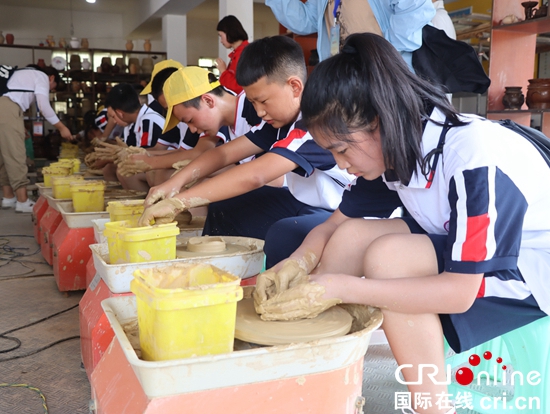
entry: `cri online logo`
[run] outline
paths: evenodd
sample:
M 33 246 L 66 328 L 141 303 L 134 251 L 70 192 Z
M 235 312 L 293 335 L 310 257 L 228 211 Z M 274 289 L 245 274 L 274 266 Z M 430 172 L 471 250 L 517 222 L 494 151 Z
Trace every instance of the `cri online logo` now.
M 491 376 L 487 371 L 480 371 L 477 376 L 477 383 L 479 386 L 484 376 L 486 379 L 486 385 L 491 385 L 491 378 L 493 378 L 493 385 L 514 385 L 516 380 L 522 385 L 525 379 L 529 385 L 538 385 L 541 381 L 541 374 L 537 371 L 530 371 L 524 379 L 523 373 L 516 371 L 513 372 L 509 381 L 507 378 L 507 365 L 500 365 L 504 361 L 500 356 L 495 359 L 497 365 L 493 366 L 493 371 Z M 438 374 L 438 366 L 431 364 L 418 364 L 418 381 L 407 381 L 402 379 L 400 375 L 401 371 L 405 368 L 412 368 L 413 364 L 403 364 L 398 367 L 395 373 L 395 377 L 398 382 L 405 385 L 410 384 L 421 384 L 423 373 L 435 384 L 451 384 L 451 365 L 446 365 L 446 381 L 437 381 L 436 377 Z M 474 372 L 468 367 L 460 367 L 455 374 L 455 379 L 458 384 L 465 386 L 470 385 L 474 380 Z M 477 367 L 481 362 L 481 357 L 476 354 L 472 354 L 469 358 L 468 363 L 473 367 Z M 486 351 L 483 355 L 484 360 L 490 361 L 493 356 L 490 351 Z M 499 381 L 497 378 L 497 366 L 500 366 L 503 371 Z

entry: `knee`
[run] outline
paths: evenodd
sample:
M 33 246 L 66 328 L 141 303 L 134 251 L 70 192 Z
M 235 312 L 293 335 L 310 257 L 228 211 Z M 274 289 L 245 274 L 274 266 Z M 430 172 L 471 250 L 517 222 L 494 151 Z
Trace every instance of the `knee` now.
M 366 250 L 363 261 L 364 277 L 372 279 L 385 279 L 395 277 L 393 274 L 395 271 L 395 259 L 396 255 L 399 255 L 398 242 L 402 235 L 394 234 L 386 234 L 375 239 L 371 242 Z

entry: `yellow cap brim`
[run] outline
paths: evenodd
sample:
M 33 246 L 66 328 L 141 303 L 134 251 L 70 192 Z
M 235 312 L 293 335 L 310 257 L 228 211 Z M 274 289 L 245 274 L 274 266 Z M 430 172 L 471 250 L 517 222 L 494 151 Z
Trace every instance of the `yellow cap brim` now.
M 179 122 L 179 121 L 175 116 L 173 112 L 173 110 L 174 106 L 170 106 L 167 111 L 167 115 L 165 119 L 164 129 L 163 130 L 163 134 L 171 130 L 175 127 L 176 127 Z
M 151 80 L 144 88 L 139 95 L 146 95 L 152 93 L 152 84 L 153 80 L 158 72 L 162 71 L 164 69 L 172 67 L 179 69 L 184 67 L 182 64 L 172 59 L 161 61 L 155 64 L 153 68 L 153 71 L 151 75 Z

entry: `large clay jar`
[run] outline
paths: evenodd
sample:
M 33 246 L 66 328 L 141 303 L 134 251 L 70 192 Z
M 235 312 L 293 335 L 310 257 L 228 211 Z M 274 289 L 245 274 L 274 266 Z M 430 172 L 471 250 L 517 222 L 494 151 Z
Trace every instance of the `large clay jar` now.
M 59 39 L 59 43 L 58 43 L 60 48 L 66 48 L 66 39 L 62 37 L 62 38 Z
M 134 47 L 133 41 L 129 39 L 128 39 L 125 46 L 127 51 L 132 51 Z
M 89 43 L 87 38 L 82 38 L 81 41 L 81 47 L 84 49 L 88 49 L 89 45 Z
M 530 79 L 527 89 L 526 103 L 529 109 L 550 109 L 550 79 L 546 78 L 539 79 Z
M 8 33 L 7 35 L 6 33 L 5 39 L 7 44 L 10 45 L 14 44 L 14 35 L 10 33 Z
M 517 86 L 511 87 L 505 87 L 505 93 L 502 100 L 505 109 L 510 110 L 519 110 L 523 104 L 525 100 L 525 98 L 522 92 L 522 88 Z
M 150 52 L 152 47 L 151 43 L 149 39 L 146 39 L 144 43 L 144 51 L 146 52 Z

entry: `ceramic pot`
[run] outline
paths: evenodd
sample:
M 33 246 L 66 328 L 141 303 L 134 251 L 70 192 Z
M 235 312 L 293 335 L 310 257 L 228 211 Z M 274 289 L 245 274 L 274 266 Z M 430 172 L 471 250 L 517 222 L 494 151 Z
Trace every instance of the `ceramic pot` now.
M 66 48 L 66 42 L 65 38 L 60 38 L 58 43 L 60 48 Z
M 80 91 L 81 87 L 81 82 L 77 81 L 71 81 L 71 91 L 74 93 L 76 93 Z
M 81 42 L 81 46 L 83 49 L 87 49 L 89 47 L 89 43 L 87 38 L 82 38 Z
M 146 39 L 144 43 L 144 51 L 149 52 L 151 51 L 151 47 L 152 47 L 151 43 L 149 39 Z
M 0 31 L 0 44 L 4 44 L 5 39 L 2 33 L 2 31 Z
M 152 71 L 154 66 L 152 58 L 143 58 L 142 61 L 141 67 L 142 73 L 146 74 L 150 74 Z
M 550 79 L 543 78 L 541 79 L 530 79 L 527 89 L 526 103 L 529 109 L 550 109 Z
M 46 66 L 44 59 L 38 59 L 37 64 L 40 68 L 45 68 Z
M 502 100 L 505 109 L 510 110 L 519 110 L 525 101 L 525 98 L 522 92 L 522 88 L 515 86 L 513 87 L 505 87 L 505 93 Z
M 124 62 L 124 58 L 116 58 L 115 63 L 115 67 L 116 65 L 119 69 L 119 72 L 124 73 L 126 68 L 126 66 Z
M 81 68 L 81 62 L 80 55 L 78 55 L 74 54 L 70 56 L 69 66 L 71 70 L 80 70 Z
M 129 39 L 128 39 L 125 45 L 126 49 L 126 50 L 131 51 L 133 50 L 134 46 L 133 41 Z
M 46 41 L 49 47 L 55 47 L 55 41 L 53 35 L 47 35 L 47 39 Z
M 88 58 L 84 58 L 82 62 L 82 69 L 85 70 L 90 70 L 91 66 L 91 64 Z
M 72 37 L 70 41 L 70 46 L 75 49 L 79 48 L 80 44 L 78 38 L 74 37 Z
M 10 45 L 14 44 L 14 35 L 10 33 L 9 33 L 5 35 L 6 44 Z
M 139 69 L 137 65 L 134 63 L 130 63 L 129 68 L 129 73 L 132 74 L 137 74 Z

